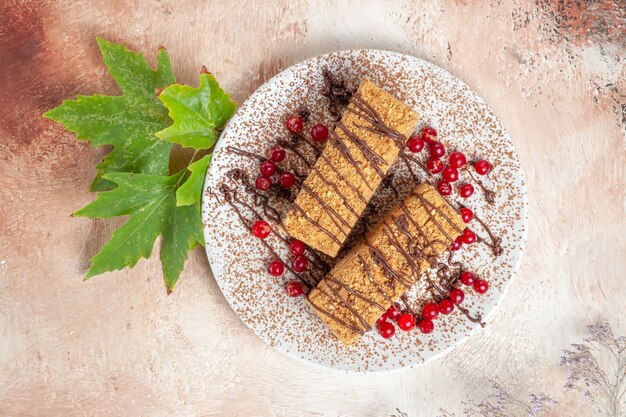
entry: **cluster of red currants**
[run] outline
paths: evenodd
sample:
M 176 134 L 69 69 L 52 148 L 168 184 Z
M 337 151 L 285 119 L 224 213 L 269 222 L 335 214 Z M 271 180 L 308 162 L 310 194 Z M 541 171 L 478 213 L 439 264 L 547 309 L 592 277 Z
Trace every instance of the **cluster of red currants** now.
M 425 304 L 422 309 L 422 317 L 418 325 L 422 334 L 430 334 L 434 329 L 434 321 L 440 314 L 447 315 L 453 312 L 454 306 L 463 302 L 465 297 L 464 291 L 459 288 L 452 288 L 449 293 L 447 298 L 440 300 L 438 303 L 432 302 Z M 410 313 L 401 311 L 398 304 L 394 304 L 378 319 L 376 323 L 381 336 L 387 339 L 392 337 L 395 333 L 395 327 L 391 321 L 395 321 L 400 329 L 404 331 L 411 331 L 416 325 L 416 318 Z M 465 285 L 472 286 L 477 293 L 482 294 L 486 293 L 489 287 L 488 282 L 483 279 L 477 279 L 471 272 L 465 271 L 461 274 L 460 280 Z
M 298 273 L 306 271 L 309 267 L 309 260 L 304 254 L 306 246 L 301 240 L 293 239 L 289 246 L 289 250 L 294 256 L 291 262 L 291 268 Z M 271 231 L 271 227 L 266 221 L 261 219 L 254 223 L 251 230 L 254 236 L 260 239 L 266 239 L 269 235 Z M 268 273 L 273 276 L 278 277 L 284 273 L 285 265 L 280 259 L 274 259 L 268 266 Z M 288 295 L 292 297 L 297 297 L 303 294 L 303 289 L 302 284 L 298 281 L 292 281 L 286 285 L 285 289 Z
M 411 136 L 407 142 L 407 146 L 410 151 L 414 153 L 420 153 L 427 143 L 430 157 L 426 164 L 428 171 L 433 174 L 441 173 L 443 178 L 437 185 L 438 192 L 444 196 L 449 196 L 452 192 L 452 183 L 456 182 L 459 178 L 459 170 L 467 164 L 466 156 L 461 152 L 456 151 L 450 154 L 449 159 L 449 163 L 445 168 L 442 159 L 446 152 L 445 146 L 441 142 L 437 141 L 437 131 L 433 128 L 428 126 L 423 128 L 419 134 Z M 485 160 L 479 160 L 474 165 L 475 171 L 480 175 L 485 175 L 489 173 L 491 166 L 489 162 Z M 474 192 L 474 187 L 469 183 L 460 184 L 458 191 L 460 196 L 464 198 L 470 197 Z
M 268 190 L 272 186 L 274 174 L 280 171 L 278 180 L 281 187 L 288 189 L 296 183 L 296 176 L 291 172 L 279 170 L 276 164 L 284 160 L 286 153 L 284 148 L 277 144 L 270 148 L 269 153 L 269 158 L 261 162 L 260 167 L 260 174 L 255 181 L 255 185 L 257 189 L 264 191 Z M 304 129 L 304 123 L 301 117 L 296 115 L 292 115 L 285 120 L 285 125 L 289 132 L 293 134 L 300 134 Z M 322 124 L 316 124 L 311 129 L 311 136 L 316 141 L 322 143 L 328 138 L 329 132 L 327 127 Z

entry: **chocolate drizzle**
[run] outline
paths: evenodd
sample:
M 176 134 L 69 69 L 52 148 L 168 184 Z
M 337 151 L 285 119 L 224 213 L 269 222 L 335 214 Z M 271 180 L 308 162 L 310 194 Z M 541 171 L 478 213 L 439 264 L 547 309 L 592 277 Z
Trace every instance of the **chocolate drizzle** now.
M 496 203 L 495 202 L 496 192 L 491 190 L 487 189 L 483 182 L 479 179 L 475 178 L 471 172 L 471 170 L 466 167 L 465 166 L 464 170 L 479 187 L 480 187 L 487 202 L 492 205 Z
M 326 68 L 322 70 L 322 72 L 324 83 L 321 92 L 322 95 L 328 98 L 328 108 L 331 115 L 337 120 L 339 120 L 341 116 L 341 109 L 343 106 L 347 106 L 354 92 L 347 87 L 345 81 L 337 77 Z
M 253 208 L 238 197 L 238 192 L 225 184 L 220 185 L 220 191 L 224 197 L 225 200 L 235 212 L 240 220 L 247 230 L 252 231 L 252 223 L 246 219 L 241 210 L 240 206 L 250 209 L 258 219 L 259 217 L 257 212 Z M 260 241 L 270 253 L 274 259 L 280 260 L 285 266 L 305 287 L 307 291 L 316 285 L 316 282 L 311 282 L 310 280 L 306 279 L 304 274 L 300 274 L 294 271 L 290 265 L 286 262 L 280 256 L 265 239 L 260 239 Z
M 484 244 L 492 249 L 493 254 L 497 257 L 501 255 L 504 251 L 502 244 L 502 237 L 496 237 L 485 222 L 479 217 L 478 217 L 475 212 L 473 218 L 476 219 L 487 233 L 491 242 L 490 243 L 482 237 L 478 236 L 478 241 Z

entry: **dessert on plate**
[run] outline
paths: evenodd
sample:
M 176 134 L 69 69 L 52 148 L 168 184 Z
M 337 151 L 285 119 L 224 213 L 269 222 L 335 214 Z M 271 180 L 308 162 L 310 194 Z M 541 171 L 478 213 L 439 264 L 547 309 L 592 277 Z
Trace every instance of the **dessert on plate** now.
M 332 257 L 337 255 L 379 185 L 398 156 L 406 137 L 416 128 L 418 116 L 412 109 L 370 81 L 365 78 L 345 110 L 341 119 L 330 132 L 329 140 L 307 177 L 301 184 L 300 191 L 282 222 L 289 234 L 312 248 Z
M 465 225 L 460 215 L 442 198 L 434 187 L 427 183 L 422 183 L 401 203 L 390 212 L 377 226 L 364 236 L 362 241 L 348 252 L 308 295 L 307 300 L 317 314 L 328 326 L 336 337 L 347 345 L 356 342 L 413 284 L 423 272 L 435 264 L 437 256 L 446 250 L 461 233 Z

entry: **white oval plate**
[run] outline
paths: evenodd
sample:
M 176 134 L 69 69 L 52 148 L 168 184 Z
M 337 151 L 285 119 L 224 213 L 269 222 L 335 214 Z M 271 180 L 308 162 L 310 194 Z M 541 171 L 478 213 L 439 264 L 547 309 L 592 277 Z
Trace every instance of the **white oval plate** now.
M 496 259 L 486 245 L 475 244 L 457 253 L 454 259 L 460 259 L 473 271 L 489 281 L 490 287 L 488 294 L 480 295 L 465 287 L 466 298 L 463 305 L 473 313 L 485 316 L 494 308 L 518 266 L 523 251 L 527 224 L 527 191 L 518 158 L 508 135 L 487 105 L 465 84 L 449 73 L 425 61 L 399 53 L 376 50 L 352 50 L 332 53 L 304 61 L 285 70 L 260 87 L 240 108 L 222 133 L 206 178 L 202 212 L 207 254 L 216 280 L 227 300 L 247 326 L 269 345 L 296 358 L 336 369 L 355 371 L 381 371 L 417 365 L 449 349 L 464 338 L 478 325 L 470 321 L 456 309 L 451 315 L 437 318 L 434 333 L 423 335 L 416 330 L 409 332 L 398 331 L 391 340 L 382 339 L 375 330 L 368 333 L 355 345 L 347 347 L 333 337 L 329 330 L 306 304 L 303 298 L 289 298 L 284 291 L 284 284 L 291 279 L 286 272 L 280 279 L 269 276 L 266 270 L 271 255 L 242 224 L 233 211 L 219 196 L 218 188 L 226 178 L 225 173 L 234 168 L 242 168 L 254 179 L 258 172 L 258 161 L 238 156 L 226 151 L 227 146 L 232 145 L 258 154 L 266 151 L 277 139 L 288 137 L 283 122 L 285 117 L 304 104 L 312 113 L 306 129 L 318 122 L 330 124 L 326 98 L 321 95 L 322 68 L 327 68 L 347 81 L 349 86 L 356 87 L 365 76 L 414 108 L 420 116 L 420 122 L 435 127 L 449 154 L 451 149 L 463 150 L 469 160 L 483 158 L 493 163 L 495 167 L 485 182 L 498 193 L 495 205 L 488 205 L 478 186 L 473 196 L 463 202 L 482 218 L 503 241 L 504 254 Z M 416 185 L 397 163 L 394 181 L 405 191 Z M 376 196 L 378 204 L 390 206 L 399 200 L 389 190 L 379 189 Z M 417 285 L 408 292 L 411 298 L 419 301 L 424 289 Z M 469 225 L 482 236 L 488 237 L 475 221 Z M 277 248 L 280 242 L 270 235 L 269 242 Z M 286 244 L 278 252 L 288 258 Z M 427 151 L 423 150 L 419 157 L 425 161 Z

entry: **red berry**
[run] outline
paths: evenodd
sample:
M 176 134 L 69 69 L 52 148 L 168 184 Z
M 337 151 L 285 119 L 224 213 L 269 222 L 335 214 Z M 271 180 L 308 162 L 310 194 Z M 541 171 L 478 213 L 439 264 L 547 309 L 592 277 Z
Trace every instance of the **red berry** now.
M 450 195 L 452 191 L 452 187 L 450 183 L 446 181 L 440 181 L 437 186 L 437 188 L 439 192 L 442 196 L 448 196 Z
M 476 277 L 473 276 L 475 275 L 468 271 L 463 271 L 461 274 L 461 282 L 466 285 L 474 285 L 474 282 Z
M 440 312 L 445 315 L 447 315 L 451 313 L 454 309 L 454 303 L 449 299 L 443 299 L 438 304 Z
M 451 166 L 455 168 L 460 168 L 466 164 L 466 158 L 464 154 L 460 152 L 452 152 L 454 153 L 450 154 L 449 161 L 450 166 Z
M 459 174 L 457 169 L 449 166 L 448 166 L 443 169 L 442 175 L 445 181 L 452 183 L 458 180 Z
M 445 149 L 444 145 L 440 142 L 435 142 L 437 141 L 430 143 L 429 147 L 429 151 L 431 158 L 435 159 L 439 159 L 444 156 L 445 153 Z
M 420 330 L 423 334 L 427 334 L 431 333 L 434 329 L 434 324 L 431 320 L 427 319 L 423 319 L 419 324 Z
M 426 142 L 429 143 L 435 141 L 437 137 L 437 131 L 433 128 L 429 126 L 422 128 L 421 134 L 421 138 Z
M 301 283 L 296 281 L 287 284 L 285 288 L 287 293 L 290 297 L 297 297 L 303 294 L 303 288 Z
M 304 243 L 299 240 L 295 239 L 290 243 L 289 248 L 290 252 L 295 255 L 302 255 L 304 252 L 306 247 Z
M 299 133 L 303 131 L 304 127 L 302 119 L 298 116 L 292 115 L 286 120 L 285 124 L 287 128 L 290 132 L 295 134 Z
M 328 138 L 329 132 L 328 128 L 325 125 L 321 124 L 315 124 L 311 129 L 311 135 L 314 140 L 319 142 L 323 142 Z
M 386 339 L 388 339 L 392 337 L 395 333 L 395 328 L 392 323 L 385 321 L 379 324 L 379 332 L 382 337 Z
M 307 270 L 309 265 L 308 259 L 305 256 L 301 255 L 297 255 L 292 261 L 292 267 L 295 272 L 303 272 Z
M 455 251 L 459 250 L 462 246 L 462 241 L 461 236 L 458 236 L 454 241 L 451 246 L 450 249 L 451 251 Z
M 462 233 L 461 237 L 463 241 L 463 243 L 467 244 L 471 244 L 475 242 L 476 242 L 477 238 L 475 233 L 469 229 L 465 229 Z
M 467 198 L 471 196 L 474 192 L 474 188 L 471 184 L 467 183 L 460 186 L 459 191 L 460 196 L 464 198 Z
M 277 162 L 281 162 L 285 157 L 285 151 L 281 146 L 277 145 L 276 145 L 271 148 L 270 153 L 270 157 L 272 161 Z
M 412 314 L 406 313 L 399 315 L 397 323 L 399 328 L 404 331 L 407 331 L 411 330 L 415 327 L 416 323 L 415 317 Z
M 473 218 L 473 213 L 471 209 L 464 207 L 463 206 L 460 210 L 460 212 L 462 219 L 465 223 L 469 223 Z
M 470 286 L 474 284 L 475 280 L 475 278 L 474 274 L 468 271 L 464 271 L 461 275 L 460 278 L 461 282 L 465 285 L 466 285 Z
M 436 174 L 442 171 L 443 169 L 443 163 L 441 160 L 437 159 L 429 159 L 427 162 L 427 168 L 432 174 Z
M 464 293 L 461 289 L 455 288 L 450 291 L 449 297 L 451 301 L 455 304 L 460 304 L 464 299 Z
M 491 169 L 491 166 L 489 162 L 485 160 L 480 160 L 475 163 L 474 167 L 476 172 L 480 175 L 485 175 L 489 173 Z
M 285 188 L 290 188 L 295 183 L 296 179 L 294 174 L 290 172 L 285 171 L 280 175 L 279 180 L 280 185 Z
M 474 282 L 473 286 L 476 292 L 480 293 L 478 294 L 483 294 L 487 292 L 489 288 L 489 286 L 488 282 L 482 279 L 479 279 Z
M 386 313 L 386 315 L 389 319 L 393 320 L 397 320 L 401 313 L 400 314 L 400 309 L 398 305 L 396 304 L 392 304 L 394 305 L 390 306 Z
M 379 326 L 380 326 L 381 323 L 386 321 L 387 318 L 386 313 L 383 313 L 380 318 L 376 321 L 376 325 Z
M 268 177 L 272 176 L 276 171 L 276 166 L 274 162 L 270 160 L 264 160 L 260 165 L 260 171 L 263 176 Z
M 263 190 L 263 191 L 267 190 L 271 187 L 272 181 L 271 179 L 263 176 L 258 176 L 255 182 L 256 189 Z
M 428 303 L 423 307 L 422 312 L 422 314 L 424 318 L 432 320 L 437 318 L 439 314 L 439 308 L 437 304 L 435 303 Z
M 407 145 L 410 151 L 414 153 L 419 153 L 424 147 L 424 142 L 421 138 L 416 136 L 411 136 L 407 142 Z
M 264 239 L 268 236 L 271 230 L 270 226 L 266 221 L 262 220 L 257 220 L 252 227 L 252 232 L 257 238 Z
M 269 264 L 268 269 L 269 274 L 273 276 L 280 276 L 283 274 L 284 270 L 284 264 L 279 260 L 274 260 Z

